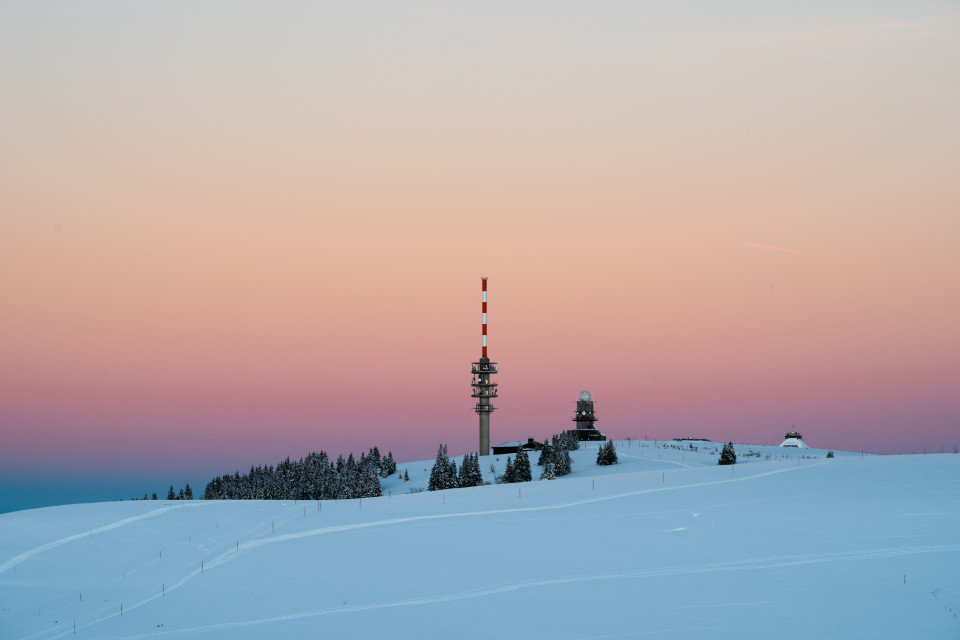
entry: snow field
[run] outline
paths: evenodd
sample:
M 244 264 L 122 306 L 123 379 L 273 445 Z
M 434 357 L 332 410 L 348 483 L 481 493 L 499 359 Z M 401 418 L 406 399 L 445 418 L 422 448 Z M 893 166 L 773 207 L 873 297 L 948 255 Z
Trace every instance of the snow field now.
M 960 455 L 878 457 L 840 454 L 828 461 L 823 451 L 737 446 L 739 465 L 716 467 L 719 448 L 693 452 L 646 443 L 618 443 L 621 465 L 597 468 L 595 446 L 574 454 L 574 474 L 558 480 L 409 494 L 405 492 L 425 485 L 432 461 L 397 465 L 411 474 L 410 484 L 387 478 L 382 499 L 313 502 L 122 502 L 47 508 L 0 515 L 0 638 L 54 638 L 72 636 L 92 638 L 261 638 L 267 636 L 313 637 L 342 633 L 417 638 L 456 634 L 480 638 L 512 629 L 537 637 L 783 637 L 960 638 Z M 489 479 L 491 462 L 501 472 L 507 456 L 481 458 L 481 468 Z

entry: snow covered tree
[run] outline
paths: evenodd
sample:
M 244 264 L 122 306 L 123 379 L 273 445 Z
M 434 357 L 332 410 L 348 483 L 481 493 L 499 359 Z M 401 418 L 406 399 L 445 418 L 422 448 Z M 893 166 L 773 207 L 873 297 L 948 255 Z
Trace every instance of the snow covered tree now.
M 360 477 L 358 465 L 351 451 L 343 467 L 340 477 L 339 499 L 354 499 L 360 497 Z
M 500 483 L 508 484 L 507 483 L 515 483 L 515 469 L 511 458 L 508 456 L 506 463 L 505 470 Z
M 532 480 L 531 466 L 527 452 L 521 447 L 516 454 L 516 461 L 514 467 L 514 481 L 519 482 L 528 482 Z
M 173 486 L 171 485 L 168 491 L 167 498 L 167 500 L 172 500 L 176 499 L 176 495 L 174 492 Z
M 479 467 L 478 457 L 474 454 L 466 454 L 461 465 L 458 480 L 458 486 L 462 488 L 467 487 L 479 486 L 483 484 L 482 474 Z
M 375 446 L 371 448 L 369 453 L 367 457 L 373 460 L 376 469 L 376 473 L 379 475 L 382 471 L 382 458 L 378 447 Z
M 380 497 L 382 494 L 378 469 L 375 459 L 368 457 L 359 468 L 359 480 L 358 497 L 364 498 L 375 497 Z
M 568 430 L 559 435 L 558 442 L 561 449 L 568 451 L 575 451 L 580 449 L 580 442 L 576 435 L 573 431 Z
M 459 487 L 458 474 L 457 466 L 454 460 L 451 459 L 449 462 L 449 468 L 447 476 L 449 488 L 454 488 Z
M 537 463 L 538 466 L 545 466 L 554 462 L 554 448 L 548 440 L 544 440 Z
M 184 495 L 186 500 L 193 500 L 193 493 L 189 483 L 187 483 L 184 489 Z
M 392 455 L 392 452 L 388 452 L 387 456 L 382 460 L 381 467 L 381 477 L 385 478 L 391 475 L 396 472 L 397 468 L 396 463 Z
M 448 456 L 446 445 L 441 445 L 438 449 L 436 460 L 431 471 L 428 483 L 428 491 L 435 491 L 456 487 L 455 462 L 452 467 Z M 453 474 L 451 478 L 451 471 Z
M 569 451 L 564 449 L 555 452 L 554 461 L 554 472 L 557 477 L 565 476 L 572 472 L 572 460 Z
M 724 445 L 717 465 L 731 465 L 736 464 L 736 456 L 732 442 L 732 441 Z
M 556 475 L 553 462 L 544 465 L 544 469 L 540 476 L 540 480 L 551 480 L 556 479 Z
M 405 470 L 404 473 L 403 479 L 405 483 L 408 482 L 409 482 L 410 478 L 409 477 L 408 470 Z
M 157 495 L 154 491 L 152 494 L 151 500 L 157 500 Z
M 479 460 L 479 453 L 475 453 L 471 455 L 473 459 L 472 466 L 472 474 L 475 487 L 476 486 L 481 486 L 485 483 L 483 473 L 480 467 Z
M 609 441 L 600 445 L 598 449 L 596 464 L 602 466 L 612 465 L 618 463 L 618 456 L 613 441 Z

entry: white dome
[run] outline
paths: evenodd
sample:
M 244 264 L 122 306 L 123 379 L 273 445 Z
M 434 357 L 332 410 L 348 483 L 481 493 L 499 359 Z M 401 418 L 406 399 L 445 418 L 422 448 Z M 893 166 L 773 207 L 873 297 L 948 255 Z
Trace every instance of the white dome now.
M 590 401 L 591 399 L 591 394 L 589 391 L 585 390 L 580 392 L 579 396 L 579 400 L 582 401 Z

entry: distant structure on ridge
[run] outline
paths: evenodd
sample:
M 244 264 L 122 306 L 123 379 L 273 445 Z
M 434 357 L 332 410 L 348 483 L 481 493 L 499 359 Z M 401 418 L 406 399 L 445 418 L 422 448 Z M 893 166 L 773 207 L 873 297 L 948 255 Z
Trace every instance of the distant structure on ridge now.
M 471 385 L 473 389 L 472 397 L 477 399 L 475 410 L 479 417 L 479 455 L 485 456 L 490 454 L 490 413 L 496 409 L 490 402 L 492 398 L 497 398 L 497 384 L 490 381 L 490 376 L 499 372 L 496 363 L 490 361 L 487 352 L 487 278 L 482 276 L 482 354 L 479 361 L 472 363 L 471 371 L 473 376 Z
M 580 392 L 576 407 L 576 412 L 573 420 L 576 424 L 576 428 L 571 431 L 579 441 L 606 441 L 606 436 L 595 427 L 594 423 L 597 419 L 594 412 L 594 403 L 590 392 L 586 390 Z
M 810 448 L 802 440 L 802 435 L 796 431 L 790 431 L 785 434 L 785 440 L 778 446 L 786 448 Z

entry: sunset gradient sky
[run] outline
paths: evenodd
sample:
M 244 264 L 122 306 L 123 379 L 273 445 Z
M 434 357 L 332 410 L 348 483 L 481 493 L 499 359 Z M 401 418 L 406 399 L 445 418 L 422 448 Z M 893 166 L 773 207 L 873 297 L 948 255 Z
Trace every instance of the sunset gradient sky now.
M 960 438 L 960 9 L 956 2 L 547 2 L 0 2 L 0 510 L 79 500 L 126 498 L 189 482 L 198 490 L 213 476 L 323 449 L 335 455 L 377 446 L 403 460 L 431 458 L 442 441 L 458 456 L 478 446 L 468 366 L 480 352 L 480 276 L 490 276 L 490 356 L 501 364 L 501 397 L 491 421 L 491 441 L 541 438 L 569 427 L 578 391 L 593 392 L 601 429 L 613 438 L 699 436 L 772 445 L 794 424 L 812 446 L 886 453 L 952 450 Z

